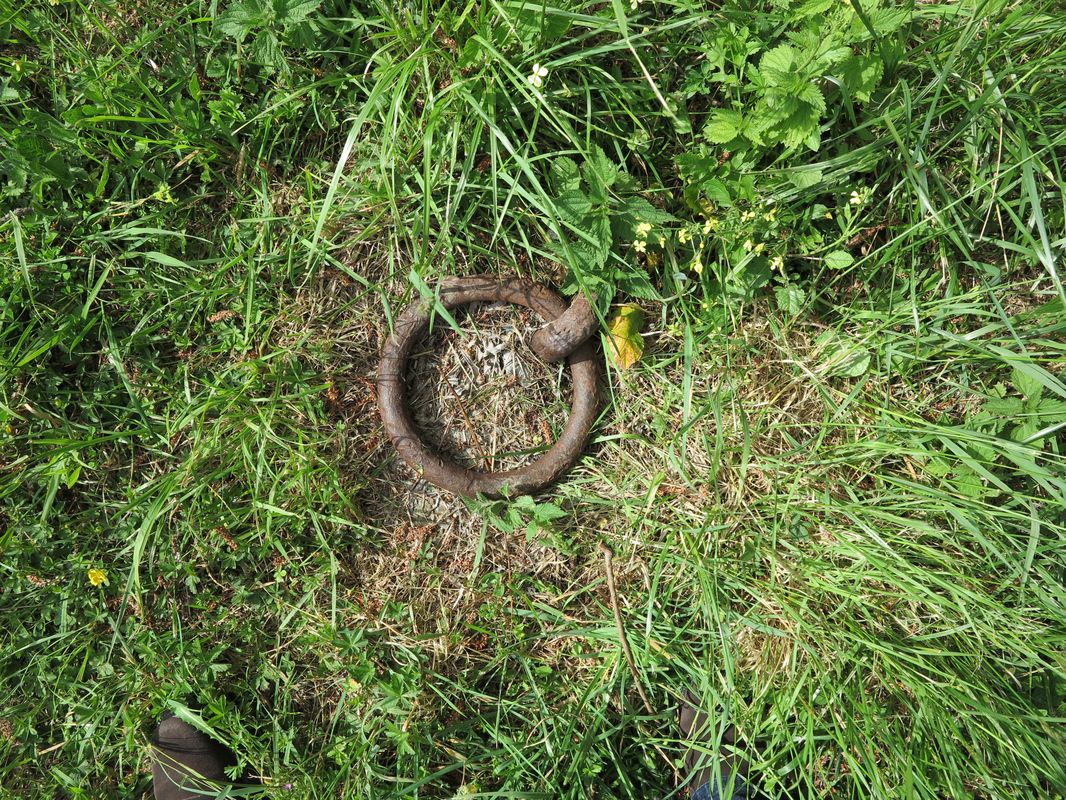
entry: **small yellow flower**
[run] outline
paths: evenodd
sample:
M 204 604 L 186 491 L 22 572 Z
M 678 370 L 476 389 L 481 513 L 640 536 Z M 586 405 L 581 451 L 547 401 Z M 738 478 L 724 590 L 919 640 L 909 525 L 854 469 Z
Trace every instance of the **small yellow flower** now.
M 538 63 L 535 63 L 530 74 L 527 79 L 530 84 L 536 88 L 540 88 L 544 85 L 544 80 L 548 75 L 548 70 Z
M 756 215 L 755 211 L 746 211 L 741 214 L 741 222 L 747 222 L 755 219 Z
M 703 234 L 706 235 L 715 230 L 719 227 L 720 223 L 718 219 L 714 217 L 710 217 L 705 222 L 703 228 Z
M 691 263 L 690 268 L 693 271 L 698 275 L 702 275 L 704 268 L 704 266 L 700 255 L 698 253 Z
M 750 238 L 743 243 L 743 249 L 747 252 L 751 252 L 754 248 L 754 243 Z
M 764 216 L 764 221 L 771 222 L 775 219 L 777 210 L 774 208 L 767 212 Z
M 686 229 L 681 229 L 678 234 L 678 241 L 682 244 L 689 242 L 691 238 L 690 232 Z
M 824 215 L 825 220 L 826 219 L 830 219 L 830 221 L 833 217 L 832 213 L 828 211 L 826 211 Z
M 756 254 L 760 254 L 764 251 L 765 247 L 765 243 L 760 243 L 754 246 L 754 251 Z
M 660 247 L 664 248 L 666 245 L 666 240 L 665 236 L 659 236 L 658 243 Z
M 638 238 L 646 237 L 648 233 L 652 230 L 652 225 L 645 222 L 640 222 L 636 227 L 636 233 Z
M 771 268 L 776 270 L 783 271 L 784 261 L 782 256 L 778 255 L 773 258 L 770 263 Z
M 849 203 L 854 206 L 862 205 L 864 201 L 862 196 L 859 191 L 852 191 L 850 195 Z
M 646 241 L 638 239 L 634 243 L 634 247 L 638 253 L 642 253 L 646 252 Z
M 90 584 L 95 587 L 107 584 L 108 580 L 106 571 L 96 568 L 90 568 L 87 572 L 87 577 Z

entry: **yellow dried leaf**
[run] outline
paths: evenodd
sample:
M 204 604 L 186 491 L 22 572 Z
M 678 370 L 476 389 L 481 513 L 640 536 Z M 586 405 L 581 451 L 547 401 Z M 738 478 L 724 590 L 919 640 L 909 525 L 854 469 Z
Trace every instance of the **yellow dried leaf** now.
M 632 304 L 626 304 L 617 309 L 607 323 L 610 335 L 608 351 L 608 357 L 622 370 L 626 370 L 638 361 L 643 353 L 644 343 L 640 333 L 645 321 L 645 314 L 639 306 Z

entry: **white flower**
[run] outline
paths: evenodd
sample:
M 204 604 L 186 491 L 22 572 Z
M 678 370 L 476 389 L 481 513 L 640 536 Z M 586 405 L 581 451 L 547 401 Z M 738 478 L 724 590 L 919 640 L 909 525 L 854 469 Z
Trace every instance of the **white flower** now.
M 783 270 L 784 262 L 782 255 L 777 255 L 771 260 L 770 265 L 772 269 L 775 269 L 780 271 Z
M 646 241 L 638 239 L 634 243 L 634 247 L 636 251 L 642 253 L 646 251 Z
M 862 194 L 858 191 L 852 191 L 850 195 L 849 203 L 854 206 L 858 206 L 863 204 L 864 200 Z
M 530 74 L 527 79 L 530 84 L 536 88 L 540 88 L 544 85 L 544 80 L 549 74 L 547 69 L 538 63 L 535 63 Z
M 747 252 L 751 252 L 755 246 L 753 241 L 750 238 L 743 243 L 743 249 Z

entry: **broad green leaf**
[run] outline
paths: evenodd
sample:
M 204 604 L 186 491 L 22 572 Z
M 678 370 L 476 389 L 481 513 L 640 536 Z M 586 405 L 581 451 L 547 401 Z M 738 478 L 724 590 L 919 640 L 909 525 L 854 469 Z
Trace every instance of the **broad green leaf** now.
M 284 13 L 281 17 L 281 21 L 286 24 L 295 24 L 303 21 L 319 7 L 321 0 L 289 0 L 286 4 Z
M 258 33 L 253 41 L 251 48 L 252 58 L 259 64 L 275 69 L 283 68 L 285 64 L 280 45 L 276 37 L 271 31 L 263 30 Z
M 1044 391 L 1043 385 L 1031 374 L 1015 367 L 1012 371 L 1012 379 L 1015 387 L 1027 400 L 1032 401 L 1038 400 Z
M 846 90 L 860 102 L 866 103 L 870 101 L 872 92 L 876 89 L 880 82 L 883 74 L 883 64 L 879 57 L 871 56 L 854 55 L 843 61 L 838 70 L 840 78 Z
M 704 135 L 711 143 L 724 144 L 730 142 L 739 135 L 743 127 L 743 116 L 739 111 L 720 109 L 715 111 L 709 122 L 704 129 Z
M 827 267 L 838 270 L 847 268 L 854 263 L 854 258 L 847 250 L 837 250 L 826 255 L 824 260 Z
M 801 310 L 805 295 L 803 290 L 799 287 L 790 283 L 790 284 L 775 286 L 774 292 L 778 308 L 783 311 L 793 316 L 797 315 Z
M 262 23 L 263 13 L 256 0 L 240 0 L 231 4 L 216 20 L 220 31 L 241 41 L 248 35 L 255 26 Z
M 771 85 L 781 85 L 793 77 L 797 67 L 797 58 L 795 49 L 789 45 L 782 44 L 766 52 L 761 59 L 759 68 L 764 80 Z
M 796 188 L 803 189 L 810 188 L 822 182 L 823 175 L 822 170 L 817 167 L 811 167 L 793 170 L 788 173 L 789 180 Z
M 675 217 L 669 213 L 658 208 L 642 197 L 633 196 L 626 199 L 622 205 L 622 213 L 629 218 L 627 222 L 633 227 L 641 222 L 646 222 L 656 226 L 676 221 Z
M 592 210 L 592 205 L 588 197 L 581 190 L 573 189 L 562 193 L 555 201 L 557 212 L 563 220 L 574 225 L 579 225 Z
M 553 159 L 550 169 L 550 176 L 552 184 L 556 191 L 560 193 L 580 189 L 580 172 L 577 163 L 569 157 L 562 156 Z
M 627 370 L 640 359 L 644 349 L 644 342 L 640 332 L 644 325 L 645 315 L 642 309 L 634 304 L 627 304 L 620 307 L 608 320 L 609 340 L 608 355 L 620 370 Z

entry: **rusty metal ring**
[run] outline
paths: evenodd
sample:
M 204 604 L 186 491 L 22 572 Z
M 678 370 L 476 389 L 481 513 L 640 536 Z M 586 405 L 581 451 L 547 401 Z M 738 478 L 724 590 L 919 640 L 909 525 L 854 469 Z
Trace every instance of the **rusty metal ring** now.
M 405 378 L 407 362 L 415 343 L 429 328 L 431 302 L 414 302 L 396 318 L 393 332 L 384 345 L 377 380 L 379 410 L 387 433 L 400 456 L 424 479 L 441 488 L 466 497 L 482 494 L 490 496 L 531 494 L 543 490 L 571 468 L 579 459 L 599 410 L 598 363 L 591 340 L 586 340 L 568 356 L 573 388 L 571 413 L 561 436 L 549 450 L 526 466 L 498 472 L 487 472 L 467 469 L 442 457 L 424 444 L 414 422 L 407 403 Z M 529 307 L 548 323 L 562 316 L 567 309 L 565 301 L 554 291 L 527 280 L 516 278 L 504 279 L 484 275 L 443 280 L 439 287 L 439 301 L 447 310 L 473 302 L 500 301 Z

